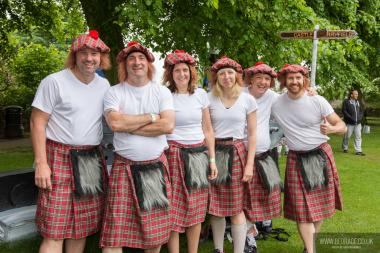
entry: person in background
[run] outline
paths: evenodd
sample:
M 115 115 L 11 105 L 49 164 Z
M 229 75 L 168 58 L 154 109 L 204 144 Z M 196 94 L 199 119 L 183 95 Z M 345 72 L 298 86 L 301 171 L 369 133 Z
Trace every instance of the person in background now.
M 360 103 L 358 99 L 358 95 L 359 95 L 357 90 L 354 89 L 349 92 L 348 98 L 343 101 L 342 107 L 343 119 L 347 126 L 347 131 L 343 138 L 342 147 L 344 153 L 348 153 L 349 142 L 350 136 L 354 133 L 355 138 L 354 139 L 354 144 L 355 154 L 359 156 L 366 156 L 362 151 L 362 142 L 361 133 L 362 127 L 361 123 L 363 118 L 364 112 L 364 108 Z
M 102 139 L 102 124 L 103 98 L 110 86 L 107 80 L 99 76 L 95 73 L 98 68 L 105 69 L 110 68 L 109 49 L 99 37 L 97 31 L 91 29 L 88 34 L 82 34 L 73 40 L 64 70 L 51 74 L 41 81 L 34 99 L 30 125 L 35 161 L 35 183 L 39 188 L 36 216 L 37 227 L 43 239 L 39 251 L 41 253 L 48 253 L 63 252 L 63 243 L 67 252 L 79 253 L 84 251 L 87 236 L 94 234 L 99 231 L 104 208 L 107 177 L 105 163 L 99 145 Z

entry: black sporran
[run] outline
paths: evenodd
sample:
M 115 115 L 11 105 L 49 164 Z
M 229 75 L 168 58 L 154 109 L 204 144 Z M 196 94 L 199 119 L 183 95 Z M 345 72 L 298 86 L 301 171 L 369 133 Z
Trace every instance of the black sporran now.
M 317 187 L 324 185 L 327 186 L 328 182 L 328 175 L 327 158 L 325 153 L 319 148 L 304 153 L 302 152 L 297 153 L 297 157 L 301 168 L 301 173 L 306 190 L 310 191 Z
M 232 145 L 223 145 L 217 144 L 216 147 L 216 155 L 215 159 L 218 172 L 217 178 L 212 181 L 212 183 L 217 185 L 220 184 L 224 184 L 228 185 L 231 183 L 232 175 L 232 167 L 234 156 L 234 146 Z
M 103 192 L 103 165 L 101 155 L 97 146 L 96 148 L 78 150 L 74 149 L 70 150 L 70 154 L 71 162 L 73 170 L 75 194 L 80 197 L 83 196 L 93 196 Z
M 166 185 L 164 177 L 164 171 L 162 162 L 156 162 L 148 164 L 137 164 L 131 165 L 131 170 L 134 182 L 135 190 L 139 204 L 140 209 L 147 211 L 151 210 L 154 208 L 164 208 L 168 207 L 169 203 L 167 196 L 167 192 Z
M 190 193 L 192 189 L 207 188 L 209 184 L 207 179 L 208 173 L 209 164 L 208 157 L 206 150 L 207 150 L 205 146 L 200 147 L 190 148 L 181 148 L 181 159 L 183 160 L 185 173 L 185 182 L 187 189 Z
M 277 187 L 281 188 L 282 190 L 283 186 L 279 172 L 279 169 L 276 163 L 272 157 L 271 157 L 269 152 L 264 152 L 266 153 L 260 154 L 261 155 L 255 157 L 256 168 L 257 170 L 264 188 L 271 192 Z

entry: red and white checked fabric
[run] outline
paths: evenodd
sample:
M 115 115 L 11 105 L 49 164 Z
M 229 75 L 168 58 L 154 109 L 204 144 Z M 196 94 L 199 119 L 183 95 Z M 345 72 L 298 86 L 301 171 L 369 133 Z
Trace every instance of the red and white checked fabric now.
M 284 204 L 284 217 L 297 222 L 315 222 L 332 216 L 335 212 L 335 210 L 342 210 L 343 204 L 338 174 L 333 155 L 332 150 L 329 144 L 324 143 L 319 146 L 327 155 L 328 177 L 328 185 L 319 187 L 310 191 L 305 189 L 301 173 L 301 169 L 294 151 L 290 151 L 287 158 L 285 181 Z
M 130 166 L 134 164 L 146 164 L 160 161 L 163 163 L 164 177 L 166 183 L 167 195 L 169 202 L 171 201 L 171 187 L 168 176 L 168 163 L 165 155 L 163 154 L 158 158 L 154 160 L 139 162 L 132 161 L 115 154 L 115 158 L 109 180 L 106 209 L 104 215 L 100 241 L 100 247 L 126 247 L 147 249 L 157 247 L 167 243 L 171 230 L 171 226 L 170 207 L 164 208 L 157 208 L 148 211 L 140 210 L 135 190 L 134 183 Z
M 79 149 L 85 149 L 94 147 L 92 146 L 72 146 L 49 140 L 46 141 L 46 148 L 47 158 L 52 174 L 52 190 L 50 191 L 40 189 L 37 203 L 36 220 L 37 227 L 42 237 L 59 240 L 67 238 L 77 239 L 86 237 L 99 231 L 101 227 L 101 223 L 105 201 L 105 194 L 78 198 L 74 193 L 73 176 L 71 162 L 69 152 L 72 148 Z M 104 188 L 105 190 L 107 179 L 105 163 L 103 159 L 103 176 Z
M 246 195 L 245 202 L 245 206 L 244 210 L 247 219 L 252 222 L 268 220 L 277 217 L 281 216 L 281 190 L 279 186 L 273 189 L 271 193 L 265 188 L 262 182 L 258 171 L 255 165 L 253 171 L 253 177 L 252 181 L 248 184 L 249 194 Z
M 249 194 L 248 189 L 246 183 L 242 182 L 243 172 L 246 162 L 246 158 L 247 152 L 244 144 L 242 140 L 228 141 L 220 141 L 216 140 L 216 144 L 228 145 L 233 144 L 234 148 L 234 154 L 232 166 L 232 174 L 231 181 L 229 185 L 224 184 L 222 185 L 218 185 L 210 184 L 209 203 L 209 208 L 208 213 L 212 214 L 212 215 L 221 217 L 237 215 L 243 211 L 244 203 L 244 195 Z
M 172 207 L 171 212 L 173 226 L 172 230 L 178 232 L 184 232 L 185 228 L 204 222 L 207 211 L 208 201 L 208 188 L 198 189 L 194 189 L 189 193 L 186 186 L 185 179 L 185 171 L 183 162 L 181 158 L 181 148 L 192 148 L 204 146 L 204 143 L 189 145 L 181 144 L 174 141 L 169 141 L 169 148 L 166 152 L 168 160 L 170 177 L 172 189 Z
M 71 47 L 71 51 L 76 52 L 80 49 L 84 47 L 87 47 L 93 49 L 97 49 L 101 52 L 105 53 L 109 53 L 110 52 L 110 48 L 99 38 L 98 33 L 98 32 L 94 30 L 90 30 L 88 34 L 82 34 L 80 35 L 72 41 Z

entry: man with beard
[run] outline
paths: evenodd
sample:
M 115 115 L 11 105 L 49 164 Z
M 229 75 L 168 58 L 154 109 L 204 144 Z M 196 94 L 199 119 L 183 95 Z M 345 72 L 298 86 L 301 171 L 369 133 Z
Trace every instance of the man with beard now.
M 347 131 L 345 124 L 334 111 L 330 104 L 322 96 L 307 96 L 305 92 L 309 85 L 308 70 L 302 66 L 286 64 L 277 74 L 282 88 L 286 87 L 288 91 L 279 97 L 272 107 L 272 114 L 284 130 L 286 141 L 290 149 L 287 159 L 284 198 L 284 217 L 295 221 L 305 247 L 304 252 L 314 253 L 313 244 L 313 235 L 319 232 L 324 219 L 332 216 L 336 209 L 342 210 L 342 200 L 339 179 L 331 147 L 327 142 L 329 139 L 328 134 L 343 134 Z

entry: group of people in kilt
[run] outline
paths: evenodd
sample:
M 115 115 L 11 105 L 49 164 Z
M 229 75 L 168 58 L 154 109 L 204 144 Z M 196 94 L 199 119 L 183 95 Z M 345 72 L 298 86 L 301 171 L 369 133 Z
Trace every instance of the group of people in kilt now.
M 84 252 L 86 237 L 100 231 L 100 246 L 105 253 L 122 252 L 122 247 L 140 248 L 147 252 L 159 252 L 162 245 L 167 244 L 170 253 L 180 252 L 179 233 L 186 233 L 188 252 L 197 252 L 202 222 L 209 213 L 215 252 L 222 252 L 226 224 L 225 217 L 230 217 L 234 252 L 244 252 L 247 231 L 252 230 L 252 223 L 281 216 L 281 181 L 277 164 L 270 155 L 269 119 L 271 114 L 283 128 L 290 151 L 287 160 L 284 190 L 284 217 L 295 221 L 307 253 L 313 253 L 313 234 L 319 231 L 324 219 L 332 216 L 336 209 L 343 209 L 337 170 L 327 135 L 333 133 L 343 134 L 347 128 L 322 96 L 305 94 L 309 86 L 308 70 L 300 65 L 286 65 L 277 73 L 265 63 L 259 62 L 243 71 L 241 65 L 227 57 L 220 58 L 212 66 L 212 90 L 208 93 L 197 87 L 198 76 L 195 59 L 183 50 L 176 50 L 165 57 L 163 85 L 153 82 L 154 56 L 147 48 L 136 42 L 130 42 L 117 56 L 119 83 L 111 87 L 108 81 L 94 73 L 98 68 L 106 69 L 110 68 L 109 49 L 93 29 L 87 34 L 82 34 L 73 40 L 64 70 L 50 75 L 41 81 L 32 105 L 31 129 L 35 160 L 35 183 L 40 188 L 37 207 L 36 222 L 43 239 L 40 248 L 40 252 Z M 114 134 L 115 160 L 108 175 L 101 146 L 103 115 Z M 276 77 L 287 92 L 279 95 L 272 91 Z

